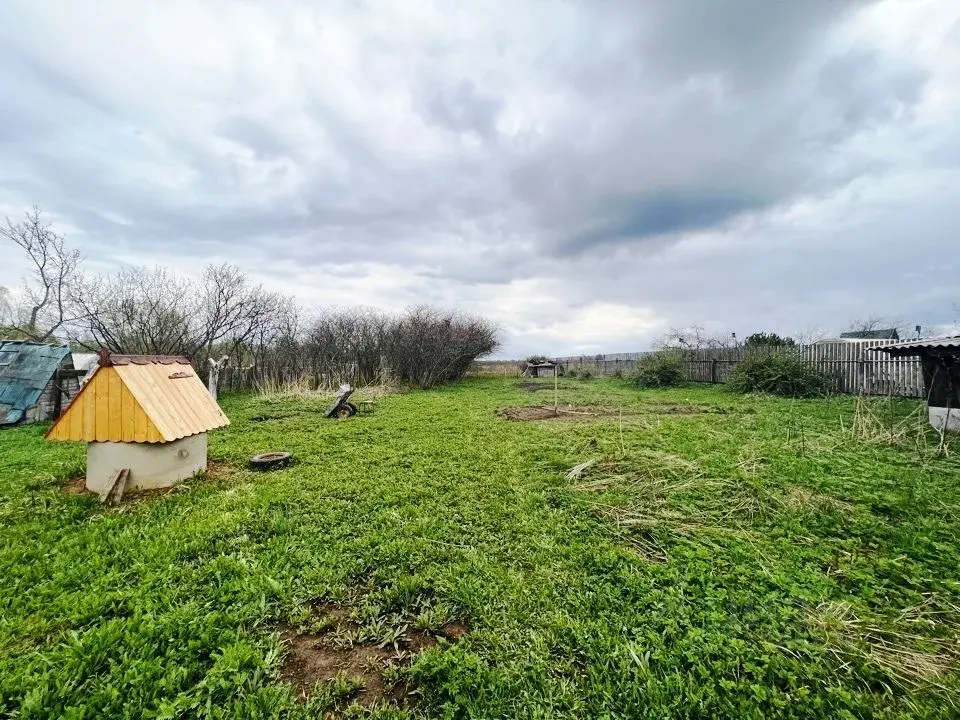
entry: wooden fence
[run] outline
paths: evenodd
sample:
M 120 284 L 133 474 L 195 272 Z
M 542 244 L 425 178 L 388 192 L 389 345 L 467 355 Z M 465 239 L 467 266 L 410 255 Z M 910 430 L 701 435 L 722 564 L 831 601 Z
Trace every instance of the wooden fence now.
M 897 358 L 870 348 L 892 344 L 897 341 L 868 340 L 821 342 L 792 349 L 764 350 L 768 352 L 794 353 L 836 379 L 838 390 L 842 393 L 923 397 L 923 379 L 920 361 L 917 357 Z M 684 362 L 688 379 L 697 382 L 722 383 L 727 380 L 734 367 L 746 357 L 748 351 L 744 346 L 684 351 Z M 639 352 L 565 357 L 557 358 L 567 370 L 586 371 L 598 376 L 628 375 L 636 370 L 638 362 L 651 352 Z

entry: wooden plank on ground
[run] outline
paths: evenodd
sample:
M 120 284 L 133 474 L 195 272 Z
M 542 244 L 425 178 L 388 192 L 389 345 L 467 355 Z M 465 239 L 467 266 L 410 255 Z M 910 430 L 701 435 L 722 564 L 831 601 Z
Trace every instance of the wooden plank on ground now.
M 107 491 L 99 496 L 102 504 L 113 504 L 118 503 L 121 499 L 125 490 L 130 474 L 130 470 L 125 468 L 117 471 L 112 477 L 109 483 Z

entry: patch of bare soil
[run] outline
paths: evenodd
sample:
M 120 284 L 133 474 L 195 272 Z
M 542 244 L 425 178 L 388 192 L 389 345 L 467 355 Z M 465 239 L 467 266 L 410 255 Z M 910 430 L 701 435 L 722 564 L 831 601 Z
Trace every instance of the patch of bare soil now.
M 457 622 L 450 622 L 441 627 L 440 634 L 447 639 L 454 642 L 459 640 L 469 632 L 469 628 L 464 624 Z
M 67 484 L 63 487 L 63 491 L 67 494 L 72 495 L 81 495 L 89 492 L 86 488 L 86 480 L 85 476 L 78 476 L 68 480 Z
M 560 405 L 555 412 L 553 406 L 544 406 L 520 406 L 503 408 L 497 413 L 503 418 L 514 421 L 563 420 L 581 420 L 606 417 L 617 417 L 622 412 L 618 409 L 589 406 Z M 624 411 L 623 415 L 630 414 Z
M 345 608 L 333 605 L 322 606 L 321 631 L 314 633 L 303 633 L 287 626 L 280 628 L 287 652 L 280 671 L 280 680 L 294 686 L 299 700 L 306 700 L 320 684 L 327 683 L 340 679 L 353 681 L 349 685 L 355 688 L 343 699 L 365 708 L 384 703 L 400 707 L 408 707 L 414 704 L 417 696 L 414 688 L 403 682 L 391 682 L 388 675 L 392 669 L 408 666 L 420 652 L 436 645 L 438 636 L 455 643 L 468 632 L 467 626 L 456 622 L 447 623 L 435 635 L 421 630 L 409 628 L 390 645 L 344 640 L 356 636 L 358 626 L 349 620 L 349 611 Z
M 228 463 L 209 460 L 206 467 L 205 475 L 209 478 L 217 480 L 223 479 L 229 476 L 235 472 L 234 467 Z
M 282 634 L 288 649 L 281 671 L 281 679 L 294 686 L 300 699 L 304 700 L 310 696 L 318 683 L 331 681 L 341 676 L 357 680 L 362 684 L 351 698 L 366 708 L 382 700 L 403 704 L 409 693 L 409 688 L 402 684 L 390 687 L 385 683 L 384 674 L 387 670 L 404 662 L 405 656 L 404 652 L 368 645 L 357 645 L 347 648 L 334 647 L 326 643 L 323 636 L 297 633 L 290 629 L 285 629 Z

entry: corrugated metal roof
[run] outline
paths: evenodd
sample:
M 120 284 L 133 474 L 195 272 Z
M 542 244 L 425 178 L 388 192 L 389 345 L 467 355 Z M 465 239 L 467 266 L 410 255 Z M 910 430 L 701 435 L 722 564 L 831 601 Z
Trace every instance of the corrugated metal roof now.
M 36 404 L 58 368 L 70 354 L 69 346 L 57 346 L 21 341 L 0 341 L 0 425 L 15 424 L 20 422 L 24 419 L 27 409 Z
M 936 349 L 956 349 L 960 350 L 960 336 L 951 336 L 946 337 L 914 340 L 879 346 L 870 349 L 886 352 L 892 352 L 898 354 L 905 354 L 905 351 L 911 350 Z
M 47 434 L 48 439 L 56 440 L 130 442 L 168 442 L 228 425 L 229 420 L 185 359 L 144 362 L 139 359 L 99 367 L 68 408 Z

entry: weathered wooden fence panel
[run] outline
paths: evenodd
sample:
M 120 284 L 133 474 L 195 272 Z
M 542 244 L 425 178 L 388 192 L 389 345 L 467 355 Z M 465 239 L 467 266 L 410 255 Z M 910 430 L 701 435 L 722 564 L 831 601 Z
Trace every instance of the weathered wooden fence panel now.
M 922 369 L 918 358 L 894 358 L 871 348 L 892 344 L 897 341 L 873 340 L 855 340 L 853 341 L 821 342 L 796 348 L 764 349 L 759 352 L 796 354 L 836 379 L 838 392 L 854 394 L 890 395 L 906 397 L 923 397 Z M 749 351 L 745 346 L 684 351 L 684 363 L 688 379 L 696 382 L 725 383 L 736 365 L 746 357 Z M 613 376 L 618 372 L 625 376 L 636 370 L 637 363 L 651 352 L 640 352 L 556 358 L 569 370 L 585 371 L 598 376 Z

